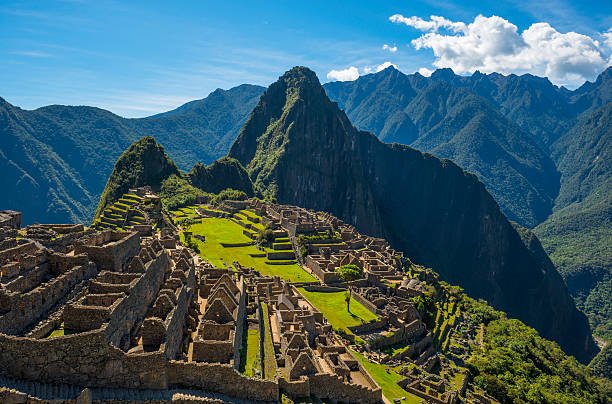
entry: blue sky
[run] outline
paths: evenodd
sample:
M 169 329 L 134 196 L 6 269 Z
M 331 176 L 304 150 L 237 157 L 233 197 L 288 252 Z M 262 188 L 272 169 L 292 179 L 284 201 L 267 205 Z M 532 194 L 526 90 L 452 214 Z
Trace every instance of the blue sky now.
M 242 83 L 267 85 L 294 65 L 306 65 L 315 71 L 323 83 L 337 76 L 345 79 L 376 70 L 379 65 L 389 61 L 406 73 L 431 70 L 436 67 L 450 66 L 463 75 L 475 70 L 507 69 L 504 73 L 550 73 L 555 83 L 574 87 L 587 79 L 591 79 L 609 63 L 612 33 L 612 2 L 520 1 L 489 1 L 460 3 L 448 1 L 355 1 L 347 2 L 313 1 L 212 2 L 204 1 L 113 1 L 102 0 L 25 1 L 4 0 L 0 5 L 0 97 L 27 110 L 50 104 L 89 105 L 101 107 L 126 117 L 140 117 L 172 109 L 190 100 L 204 97 L 216 88 L 229 88 Z M 525 42 L 545 31 L 529 30 L 533 23 L 549 23 L 553 36 L 560 46 L 583 42 L 579 51 L 586 59 L 569 67 L 567 60 L 559 60 L 559 50 L 551 48 L 549 59 L 541 60 L 546 50 L 525 47 Z M 483 19 L 458 33 L 451 24 L 433 27 L 429 19 L 433 15 L 469 26 L 479 14 L 485 17 L 498 16 L 504 20 Z M 495 30 L 502 26 L 501 40 L 493 44 L 473 45 L 490 37 L 478 27 Z M 515 45 L 522 49 L 508 56 L 507 48 Z M 393 22 L 388 19 L 399 14 L 405 19 Z M 597 47 L 595 57 L 589 47 Z M 520 35 L 527 30 L 535 35 Z M 566 36 L 569 31 L 581 36 Z M 481 50 L 476 54 L 472 51 L 475 46 Z

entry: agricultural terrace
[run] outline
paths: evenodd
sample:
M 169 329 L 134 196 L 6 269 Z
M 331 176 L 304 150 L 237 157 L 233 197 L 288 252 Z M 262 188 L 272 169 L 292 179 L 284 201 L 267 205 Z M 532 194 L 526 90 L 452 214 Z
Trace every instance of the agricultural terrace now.
M 405 377 L 397 373 L 396 369 L 381 364 L 369 362 L 363 355 L 356 351 L 352 351 L 353 354 L 381 388 L 385 397 L 387 398 L 388 402 L 392 402 L 396 399 L 407 398 L 401 401 L 402 403 L 415 404 L 423 403 L 422 399 L 404 390 L 396 384 Z
M 202 258 L 208 260 L 216 266 L 223 267 L 224 263 L 231 265 L 233 261 L 238 261 L 241 265 L 254 268 L 265 275 L 276 276 L 290 282 L 317 282 L 314 277 L 296 263 L 286 264 L 268 264 L 265 256 L 261 256 L 265 251 L 258 250 L 255 246 L 233 247 L 223 247 L 220 243 L 249 243 L 253 241 L 242 233 L 244 228 L 228 219 L 222 218 L 203 218 L 201 222 L 192 225 L 191 230 L 194 235 L 203 235 L 206 241 L 192 238 L 197 244 Z M 182 233 L 181 240 L 185 240 Z
M 360 325 L 379 318 L 367 309 L 353 298 L 351 298 L 350 305 L 350 312 L 348 311 L 345 299 L 346 291 L 331 292 L 309 291 L 303 287 L 298 289 L 302 295 L 312 303 L 324 316 L 334 329 L 342 330 L 349 334 L 353 334 L 347 327 Z

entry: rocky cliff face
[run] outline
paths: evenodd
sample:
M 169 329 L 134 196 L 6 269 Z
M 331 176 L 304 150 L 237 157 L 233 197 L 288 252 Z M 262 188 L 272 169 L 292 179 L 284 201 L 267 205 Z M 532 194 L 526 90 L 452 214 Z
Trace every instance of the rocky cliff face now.
M 342 111 L 328 99 L 315 74 L 306 68 L 294 68 L 269 87 L 241 131 L 229 154 L 244 165 L 258 188 L 281 202 L 329 212 L 356 226 L 360 232 L 387 237 L 393 247 L 403 251 L 417 262 L 433 267 L 449 282 L 461 285 L 471 296 L 485 298 L 494 306 L 536 328 L 543 336 L 555 340 L 569 353 L 584 361 L 592 356 L 595 349 L 586 319 L 575 307 L 561 278 L 554 268 L 543 264 L 537 255 L 531 252 L 480 181 L 448 160 L 442 160 L 402 145 L 381 143 L 374 135 L 356 130 Z

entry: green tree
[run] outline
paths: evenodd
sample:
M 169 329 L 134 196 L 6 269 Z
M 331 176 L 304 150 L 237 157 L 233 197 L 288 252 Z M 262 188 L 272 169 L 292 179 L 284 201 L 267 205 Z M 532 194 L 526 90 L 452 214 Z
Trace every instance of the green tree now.
M 345 294 L 345 299 L 347 306 L 347 310 L 350 314 L 350 306 L 351 296 L 351 292 L 350 287 Z
M 343 282 L 348 282 L 353 281 L 359 279 L 363 277 L 362 271 L 358 266 L 351 264 L 339 267 L 336 271 L 339 275 Z

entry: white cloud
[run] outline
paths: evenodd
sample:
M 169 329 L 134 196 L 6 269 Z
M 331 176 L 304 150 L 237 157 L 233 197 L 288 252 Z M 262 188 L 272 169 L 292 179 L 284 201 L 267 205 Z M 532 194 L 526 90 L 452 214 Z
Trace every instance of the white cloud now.
M 397 51 L 398 49 L 396 45 L 392 46 L 388 45 L 389 44 L 384 44 L 382 47 L 383 50 L 386 50 L 392 53 L 398 52 Z
M 454 32 L 466 32 L 466 25 L 462 22 L 454 22 L 443 17 L 437 16 L 431 16 L 430 21 L 426 21 L 418 17 L 414 16 L 407 18 L 399 14 L 396 14 L 388 18 L 390 21 L 396 23 L 402 23 L 406 25 L 417 29 L 421 31 L 438 31 L 439 28 L 445 28 Z
M 375 73 L 379 72 L 391 66 L 392 66 L 397 69 L 397 65 L 391 63 L 391 62 L 387 61 L 377 66 L 367 66 L 362 69 L 362 74 L 366 74 Z
M 354 81 L 361 75 L 373 73 L 377 73 L 391 66 L 392 66 L 398 69 L 398 66 L 388 61 L 381 64 L 373 66 L 365 66 L 359 70 L 357 67 L 351 66 L 349 68 L 342 70 L 331 70 L 327 75 L 328 80 L 344 81 Z
M 423 67 L 418 70 L 418 74 L 419 73 L 423 76 L 427 77 L 431 76 L 431 75 L 434 71 L 434 70 Z
M 431 49 L 436 59 L 433 64 L 437 68 L 451 67 L 458 74 L 472 73 L 477 70 L 485 73 L 498 72 L 506 74 L 514 73 L 518 74 L 529 73 L 547 77 L 555 84 L 572 86 L 578 86 L 586 80 L 592 80 L 610 64 L 611 47 L 603 45 L 612 43 L 612 31 L 604 32 L 602 42 L 585 35 L 574 32 L 561 33 L 547 23 L 536 23 L 520 33 L 517 26 L 505 19 L 497 16 L 486 17 L 479 15 L 469 24 L 447 20 L 443 17 L 433 16 L 428 21 L 414 16 L 408 18 L 397 14 L 388 18 L 395 23 L 401 23 L 425 32 L 411 43 L 417 49 Z
M 612 28 L 606 32 L 602 34 L 602 35 L 604 39 L 604 43 L 607 47 L 612 48 Z
M 359 72 L 357 68 L 352 66 L 348 68 L 343 70 L 332 70 L 327 74 L 327 78 L 331 80 L 342 81 L 352 81 L 356 80 L 359 76 Z

